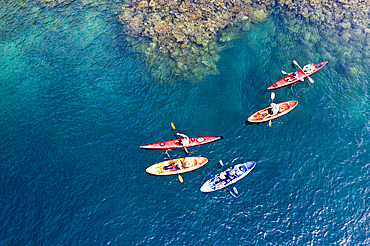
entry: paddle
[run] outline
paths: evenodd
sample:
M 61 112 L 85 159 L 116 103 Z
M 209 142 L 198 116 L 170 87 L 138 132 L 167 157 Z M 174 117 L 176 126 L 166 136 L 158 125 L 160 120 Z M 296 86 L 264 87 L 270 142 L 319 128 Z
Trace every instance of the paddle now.
M 224 166 L 223 161 L 221 159 L 219 160 L 220 168 L 222 168 Z
M 176 129 L 173 122 L 171 122 L 171 126 L 175 131 Z M 188 154 L 188 151 L 186 147 L 184 146 L 183 146 L 186 153 Z
M 293 59 L 293 63 L 297 66 L 302 70 L 302 69 L 298 63 L 294 60 Z M 314 80 L 307 75 L 308 78 L 311 83 L 314 83 Z
M 275 94 L 273 91 L 271 94 L 271 97 L 272 103 L 275 98 Z M 271 119 L 269 122 L 269 127 L 271 127 Z
M 237 195 L 236 195 L 232 192 L 226 187 L 223 187 L 235 198 L 237 198 Z M 236 188 L 234 186 L 233 190 L 237 192 L 234 193 L 238 194 L 238 192 Z M 207 171 L 208 174 L 213 177 L 214 175 L 211 174 Z
M 179 179 L 180 183 L 183 183 L 183 179 L 181 175 L 180 175 L 177 170 L 176 168 L 176 172 L 178 176 L 178 181 Z M 167 156 L 171 159 L 170 154 L 169 156 L 167 149 L 166 152 Z

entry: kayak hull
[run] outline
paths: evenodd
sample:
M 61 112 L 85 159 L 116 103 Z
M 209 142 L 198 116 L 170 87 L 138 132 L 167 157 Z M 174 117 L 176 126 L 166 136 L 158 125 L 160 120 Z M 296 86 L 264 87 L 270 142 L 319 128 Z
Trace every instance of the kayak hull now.
M 207 192 L 211 192 L 225 188 L 230 185 L 235 183 L 243 178 L 249 174 L 254 168 L 256 164 L 256 162 L 251 161 L 249 162 L 242 163 L 234 166 L 235 174 L 235 175 L 228 180 L 224 181 L 220 180 L 220 175 L 222 172 L 216 175 L 210 179 L 205 182 L 200 189 L 201 191 L 205 193 Z M 230 170 L 230 168 L 226 170 L 226 171 Z
M 161 162 L 154 164 L 146 169 L 146 172 L 153 175 L 163 176 L 166 175 L 171 175 L 188 172 L 192 171 L 201 167 L 208 163 L 208 159 L 204 157 L 184 157 L 182 158 L 174 159 Z M 178 171 L 175 167 L 175 163 L 179 160 L 186 164 L 179 170 Z
M 182 148 L 185 146 L 180 144 L 180 140 L 182 140 L 185 138 L 177 138 L 179 139 L 175 139 L 163 141 L 145 145 L 140 146 L 140 148 L 145 149 L 173 149 Z M 191 147 L 199 145 L 205 144 L 216 141 L 224 138 L 221 136 L 201 136 L 199 137 L 189 137 L 189 145 L 188 145 L 184 147 Z
M 274 83 L 267 88 L 267 90 L 277 89 L 297 82 L 301 80 L 299 79 L 304 79 L 320 70 L 322 68 L 329 63 L 329 61 L 325 61 L 313 65 L 314 67 L 315 68 L 311 71 L 307 72 L 306 73 L 302 71 L 304 68 L 297 70 L 297 76 L 296 78 L 292 77 L 292 74 L 294 73 L 291 73 L 279 80 Z
M 280 117 L 286 114 L 292 110 L 298 105 L 298 101 L 288 101 L 280 103 L 276 104 L 279 106 L 280 111 L 275 115 L 271 115 L 268 110 L 272 107 L 267 107 L 261 110 L 260 110 L 253 114 L 248 118 L 248 122 L 258 123 L 263 122 L 264 122 Z

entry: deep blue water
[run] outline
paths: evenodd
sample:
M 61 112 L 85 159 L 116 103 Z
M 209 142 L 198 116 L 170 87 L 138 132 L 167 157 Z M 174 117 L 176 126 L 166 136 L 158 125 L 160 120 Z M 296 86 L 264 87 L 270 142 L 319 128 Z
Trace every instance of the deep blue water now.
M 101 6 L 82 5 L 76 2 L 51 8 L 35 8 L 1 3 L 1 20 L 5 23 L 0 40 L 0 186 L 1 190 L 0 245 L 236 245 L 370 245 L 369 189 L 370 73 L 368 56 L 352 42 L 345 47 L 353 52 L 344 56 L 336 43 L 323 43 L 336 38 L 313 25 L 309 26 L 320 41 L 310 45 L 300 36 L 290 31 L 285 21 L 275 17 L 254 25 L 227 44 L 228 48 L 221 52 L 218 64 L 219 75 L 213 75 L 196 84 L 174 78 L 154 78 L 143 54 L 132 52 L 123 34 L 115 12 Z M 175 123 L 177 130 L 190 136 L 209 135 L 222 135 L 224 140 L 188 149 L 190 156 L 206 156 L 210 162 L 204 167 L 182 175 L 184 183 L 180 183 L 175 176 L 162 177 L 152 176 L 145 172 L 146 167 L 168 158 L 164 151 L 140 150 L 139 145 L 174 138 L 171 122 Z M 282 76 L 279 70 L 294 71 L 293 59 L 303 65 L 331 59 L 331 63 L 312 76 L 316 83 L 301 82 L 276 90 L 276 101 L 296 100 L 300 103 L 292 112 L 267 124 L 245 124 L 246 119 L 254 112 L 271 104 L 270 93 L 264 89 Z M 198 189 L 209 178 L 207 171 L 214 174 L 222 170 L 216 165 L 220 159 L 228 166 L 251 160 L 256 161 L 256 168 L 236 185 L 241 195 L 235 199 L 225 190 L 203 195 Z M 183 150 L 173 150 L 168 152 L 173 158 L 187 155 Z

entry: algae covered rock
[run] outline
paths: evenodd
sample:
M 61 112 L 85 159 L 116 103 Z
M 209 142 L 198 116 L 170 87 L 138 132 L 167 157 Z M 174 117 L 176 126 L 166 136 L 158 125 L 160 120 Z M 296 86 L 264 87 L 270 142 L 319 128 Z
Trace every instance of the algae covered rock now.
M 128 38 L 136 43 L 140 40 L 141 45 L 134 45 L 135 49 L 140 52 L 145 51 L 148 61 L 163 62 L 162 68 L 168 68 L 163 73 L 179 76 L 194 81 L 198 81 L 209 75 L 218 73 L 216 65 L 218 54 L 224 47 L 223 45 L 237 37 L 234 28 L 244 31 L 249 29 L 256 23 L 264 21 L 271 11 L 290 20 L 297 20 L 296 24 L 288 26 L 289 31 L 302 38 L 302 42 L 310 47 L 320 42 L 320 36 L 317 31 L 300 29 L 303 22 L 308 22 L 316 26 L 321 30 L 334 29 L 339 31 L 338 39 L 341 43 L 360 41 L 370 35 L 370 5 L 368 1 L 352 0 L 327 1 L 319 0 L 305 0 L 299 1 L 287 0 L 204 0 L 129 0 L 121 9 L 119 17 L 122 27 Z M 338 60 L 345 59 L 345 53 L 337 51 L 337 46 L 333 46 L 331 53 L 338 53 Z M 331 40 L 319 44 L 322 46 L 330 46 Z M 276 36 L 277 41 L 285 39 Z M 356 33 L 349 30 L 356 29 Z
M 218 53 L 222 50 L 222 46 L 218 42 L 218 37 L 223 30 L 230 26 L 235 26 L 249 21 L 251 15 L 253 11 L 249 1 L 241 0 L 153 0 L 149 1 L 137 0 L 132 0 L 122 7 L 119 19 L 123 26 L 123 30 L 130 38 L 134 37 L 142 40 L 149 45 L 135 46 L 138 51 L 144 49 L 148 60 L 161 60 L 166 63 L 166 67 L 174 74 L 193 81 L 198 81 L 210 74 L 218 74 L 216 63 L 218 59 Z M 259 21 L 266 18 L 266 13 L 262 10 L 256 17 Z M 153 47 L 152 43 L 155 43 L 156 49 L 147 49 L 147 47 Z
M 364 31 L 370 24 L 370 1 L 354 0 L 351 1 L 347 0 L 332 1 L 314 0 L 305 0 L 301 1 L 287 0 L 278 0 L 276 8 L 284 15 L 287 16 L 295 15 L 303 18 L 319 25 L 323 28 L 335 28 L 341 30 L 345 30 L 353 28 L 358 28 Z
M 255 22 L 260 22 L 266 19 L 267 18 L 267 14 L 265 10 L 261 9 L 254 11 L 252 16 L 252 20 Z

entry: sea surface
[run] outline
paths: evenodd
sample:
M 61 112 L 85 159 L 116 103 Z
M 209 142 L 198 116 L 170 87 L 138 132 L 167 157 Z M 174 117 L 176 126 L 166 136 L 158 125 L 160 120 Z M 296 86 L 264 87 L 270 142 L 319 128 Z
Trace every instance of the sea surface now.
M 313 23 L 293 24 L 296 28 L 309 28 L 316 41 L 293 32 L 289 24 L 297 21 L 273 16 L 240 32 L 221 53 L 217 65 L 220 72 L 196 83 L 173 77 L 169 78 L 153 76 L 152 66 L 146 62 L 144 54 L 132 51 L 126 40 L 116 11 L 106 5 L 90 5 L 75 1 L 70 4 L 47 7 L 6 2 L 0 4 L 1 35 L 0 44 L 0 245 L 310 245 L 370 245 L 370 118 L 370 75 L 369 58 L 356 41 L 346 43 L 345 50 L 352 49 L 344 55 L 339 49 L 344 44 L 330 31 L 322 30 Z M 174 138 L 177 131 L 192 136 L 224 136 L 223 140 L 189 149 L 189 155 L 181 149 L 168 151 L 171 158 L 187 156 L 204 156 L 210 160 L 204 167 L 182 175 L 184 182 L 180 183 L 176 176 L 157 177 L 146 173 L 146 167 L 169 158 L 164 151 L 139 149 L 140 145 Z M 329 64 L 311 77 L 315 82 L 311 84 L 308 80 L 275 90 L 275 103 L 290 100 L 298 100 L 298 106 L 288 114 L 269 123 L 246 124 L 247 118 L 256 111 L 270 105 L 271 99 L 267 87 L 282 77 L 281 70 L 289 72 L 296 70 L 293 59 L 301 65 L 329 60 Z M 235 185 L 240 195 L 235 199 L 225 189 L 204 195 L 199 189 L 210 176 L 223 170 L 217 164 L 221 158 L 226 167 L 247 161 L 256 161 L 256 166 L 250 174 Z M 171 121 L 177 127 L 175 132 L 171 127 Z

